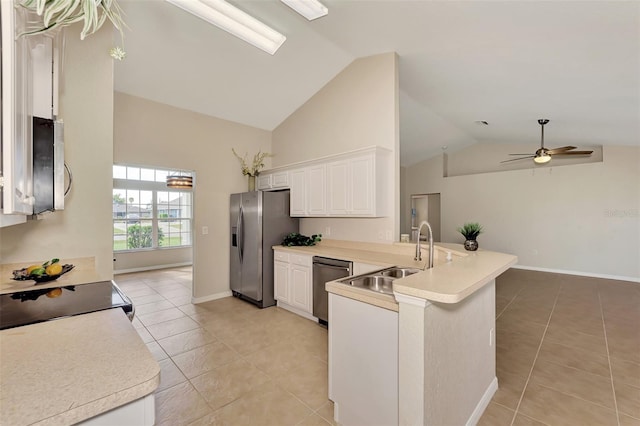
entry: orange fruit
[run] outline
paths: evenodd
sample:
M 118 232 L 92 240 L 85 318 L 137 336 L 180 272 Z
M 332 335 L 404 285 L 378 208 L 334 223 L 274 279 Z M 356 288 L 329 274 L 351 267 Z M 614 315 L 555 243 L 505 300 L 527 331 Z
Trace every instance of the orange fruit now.
M 55 288 L 46 293 L 46 296 L 50 298 L 56 298 L 62 295 L 62 289 L 60 288 Z
M 51 276 L 58 275 L 62 272 L 63 267 L 59 263 L 55 263 L 46 267 L 45 271 L 47 275 Z

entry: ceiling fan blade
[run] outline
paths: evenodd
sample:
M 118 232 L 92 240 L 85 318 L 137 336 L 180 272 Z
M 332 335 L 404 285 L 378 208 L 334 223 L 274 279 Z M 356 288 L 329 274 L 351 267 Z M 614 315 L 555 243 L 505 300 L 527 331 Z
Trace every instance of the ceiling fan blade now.
M 576 149 L 576 147 L 574 146 L 564 146 L 566 147 L 562 147 L 550 149 L 548 150 L 548 154 L 552 155 L 555 154 Z
M 569 151 L 567 152 L 563 152 L 552 154 L 554 153 L 549 153 L 552 155 L 589 155 L 593 153 L 593 151 Z
M 504 163 L 514 161 L 520 160 L 524 159 L 533 158 L 536 156 L 534 155 L 529 155 L 529 156 L 513 159 L 502 161 L 499 163 Z
M 513 156 L 517 155 L 518 156 L 525 156 L 534 155 L 530 153 L 525 153 L 527 154 L 509 154 L 507 155 Z

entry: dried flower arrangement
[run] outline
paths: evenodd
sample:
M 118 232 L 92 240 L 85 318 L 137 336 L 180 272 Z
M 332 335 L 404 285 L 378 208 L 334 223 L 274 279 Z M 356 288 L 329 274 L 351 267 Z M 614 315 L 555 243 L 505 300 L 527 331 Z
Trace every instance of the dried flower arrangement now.
M 247 154 L 245 153 L 244 157 L 239 156 L 236 151 L 232 147 L 232 152 L 238 159 L 241 163 L 241 167 L 243 175 L 253 176 L 253 177 L 257 176 L 262 168 L 265 167 L 264 160 L 265 158 L 274 156 L 272 154 L 265 152 L 258 151 L 258 153 L 254 155 L 252 163 L 250 167 L 247 164 Z

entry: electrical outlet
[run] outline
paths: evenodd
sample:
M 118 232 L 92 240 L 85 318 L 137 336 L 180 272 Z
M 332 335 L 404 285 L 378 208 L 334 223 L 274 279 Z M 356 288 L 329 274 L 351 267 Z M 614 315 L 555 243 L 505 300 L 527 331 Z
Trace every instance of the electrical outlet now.
M 324 235 L 322 236 L 326 237 L 331 235 L 331 228 L 327 226 L 328 227 L 325 227 Z
M 385 236 L 386 236 L 386 240 L 388 241 L 392 241 L 392 232 L 391 230 L 387 230 Z
M 203 226 L 202 229 L 202 235 L 206 235 L 209 233 L 209 229 L 208 226 Z
M 378 234 L 378 239 L 380 240 L 384 240 L 385 234 L 384 236 L 384 231 L 379 231 Z

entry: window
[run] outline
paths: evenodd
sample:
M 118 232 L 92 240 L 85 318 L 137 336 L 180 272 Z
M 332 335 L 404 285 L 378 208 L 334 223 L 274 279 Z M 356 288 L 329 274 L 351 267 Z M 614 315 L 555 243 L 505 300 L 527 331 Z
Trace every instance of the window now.
M 188 172 L 119 165 L 113 165 L 113 250 L 118 251 L 188 247 L 192 245 L 192 192 L 188 190 L 180 190 L 168 189 L 166 185 L 166 177 L 170 174 L 192 175 Z

